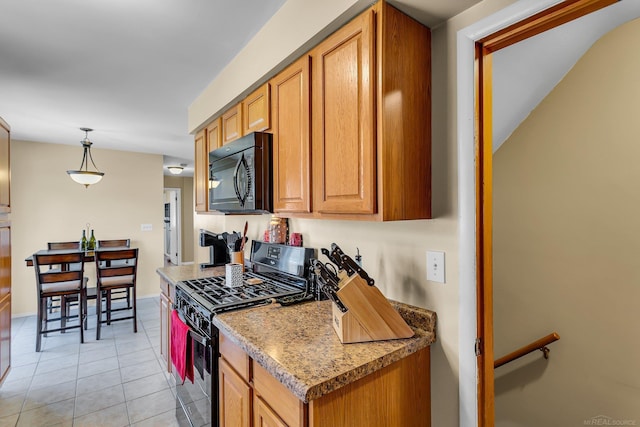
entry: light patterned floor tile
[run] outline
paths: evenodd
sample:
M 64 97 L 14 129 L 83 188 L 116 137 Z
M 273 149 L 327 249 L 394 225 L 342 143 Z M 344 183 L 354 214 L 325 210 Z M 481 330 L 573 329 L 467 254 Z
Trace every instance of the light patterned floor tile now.
M 126 404 L 122 403 L 117 405 L 94 412 L 88 414 L 83 416 L 74 418 L 73 427 L 94 427 L 98 426 L 103 427 L 124 427 L 129 426 Z
M 75 402 L 75 417 L 81 416 L 107 408 L 125 402 L 122 384 L 119 384 L 114 386 L 96 391 L 80 395 L 77 396 Z
M 126 401 L 128 401 L 169 388 L 169 385 L 165 377 L 161 372 L 153 375 L 128 382 L 123 384 Z
M 175 399 L 172 393 L 168 389 L 126 402 L 128 411 L 130 423 L 136 423 L 166 412 L 168 408 L 175 408 Z

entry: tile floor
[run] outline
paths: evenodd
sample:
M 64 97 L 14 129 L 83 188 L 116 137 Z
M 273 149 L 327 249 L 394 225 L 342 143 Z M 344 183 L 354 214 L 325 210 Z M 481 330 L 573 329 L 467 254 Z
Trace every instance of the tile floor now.
M 0 390 L 0 427 L 11 426 L 177 426 L 175 415 L 175 388 L 171 376 L 166 374 L 159 357 L 159 302 L 157 297 L 138 299 L 138 333 L 133 333 L 131 320 L 116 322 L 102 328 L 100 342 L 95 339 L 96 312 L 89 307 L 89 329 L 85 333 L 85 344 L 80 344 L 78 329 L 62 334 L 57 332 L 43 338 L 41 353 L 35 353 L 35 316 L 12 319 L 12 369 Z

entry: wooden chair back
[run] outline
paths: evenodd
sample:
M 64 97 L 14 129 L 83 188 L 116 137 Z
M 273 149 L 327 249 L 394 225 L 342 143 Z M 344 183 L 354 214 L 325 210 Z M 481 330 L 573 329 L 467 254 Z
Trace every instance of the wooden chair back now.
M 72 253 L 50 254 L 33 254 L 33 261 L 36 276 L 36 280 L 39 297 L 43 298 L 43 285 L 66 282 L 78 281 L 78 290 L 83 282 L 84 270 L 84 255 L 80 252 Z M 44 293 L 49 296 L 68 294 L 70 291 L 59 292 L 55 290 L 55 287 L 47 287 Z M 74 265 L 69 270 L 54 269 L 49 268 L 58 265 Z
M 50 250 L 54 250 L 75 249 L 80 249 L 80 241 L 71 241 L 69 242 L 48 242 L 47 245 L 47 249 Z
M 129 248 L 130 246 L 130 239 L 113 239 L 109 240 L 98 240 L 97 243 L 97 247 L 100 248 L 105 248 L 124 247 Z
M 98 282 L 105 278 L 111 278 L 127 276 L 131 276 L 132 285 L 135 286 L 137 269 L 138 248 L 132 249 L 122 249 L 97 251 L 95 257 Z
M 68 241 L 64 242 L 47 242 L 47 250 L 65 250 L 67 249 L 80 250 L 81 245 L 80 241 Z M 77 266 L 72 267 L 68 264 L 62 264 L 58 265 L 50 265 L 50 269 L 60 269 L 66 271 L 72 268 L 77 268 Z

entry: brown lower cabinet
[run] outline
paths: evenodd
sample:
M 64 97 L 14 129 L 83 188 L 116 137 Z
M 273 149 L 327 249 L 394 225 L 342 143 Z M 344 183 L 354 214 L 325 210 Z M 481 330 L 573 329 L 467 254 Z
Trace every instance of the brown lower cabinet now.
M 349 427 L 357 426 L 378 427 L 398 426 L 409 427 L 430 427 L 430 347 L 425 348 L 367 376 L 307 403 L 300 400 L 241 349 L 222 334 L 220 338 L 220 425 L 226 427 Z
M 173 301 L 175 297 L 175 286 L 161 278 L 160 281 L 160 287 L 161 291 L 160 296 L 160 352 L 162 359 L 166 366 L 167 372 L 172 372 L 172 364 L 170 358 L 171 320 L 171 313 L 173 306 Z
M 11 364 L 11 266 L 11 233 L 9 221 L 0 220 L 0 384 L 4 381 L 9 371 Z

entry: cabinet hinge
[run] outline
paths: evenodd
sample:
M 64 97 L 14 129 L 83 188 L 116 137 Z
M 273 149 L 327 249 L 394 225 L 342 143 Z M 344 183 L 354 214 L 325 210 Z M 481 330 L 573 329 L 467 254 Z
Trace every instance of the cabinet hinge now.
M 482 343 L 481 338 L 476 338 L 475 343 L 475 354 L 476 356 L 480 356 L 482 353 Z

